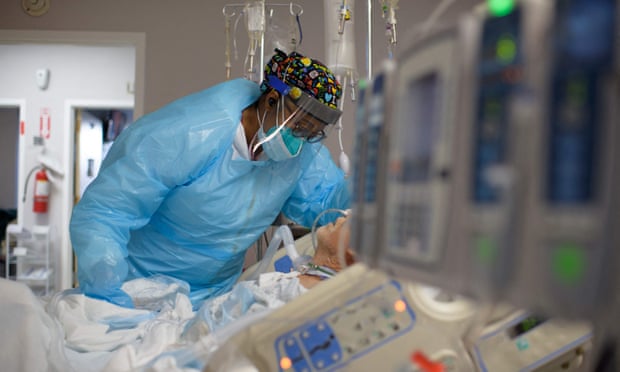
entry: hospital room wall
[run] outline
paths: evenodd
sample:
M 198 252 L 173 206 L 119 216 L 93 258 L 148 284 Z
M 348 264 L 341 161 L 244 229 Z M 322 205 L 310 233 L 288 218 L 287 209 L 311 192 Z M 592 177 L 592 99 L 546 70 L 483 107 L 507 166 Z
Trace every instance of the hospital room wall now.
M 225 35 L 222 9 L 225 4 L 238 4 L 244 1 L 214 0 L 155 1 L 149 0 L 117 0 L 95 1 L 67 0 L 52 2 L 48 13 L 40 17 L 31 17 L 22 10 L 20 0 L 3 1 L 0 7 L 0 29 L 22 30 L 89 31 L 114 32 L 138 32 L 146 34 L 146 42 L 144 78 L 144 113 L 150 112 L 179 97 L 205 88 L 225 79 L 224 58 Z M 303 29 L 303 40 L 299 51 L 324 60 L 326 54 L 324 42 L 323 0 L 298 0 L 294 2 L 304 7 L 301 18 Z M 439 0 L 401 0 L 398 4 L 398 35 L 401 41 L 415 27 L 421 25 L 428 17 L 438 4 Z M 356 49 L 359 76 L 367 77 L 366 53 L 367 27 L 367 0 L 356 0 L 355 5 L 355 21 Z M 388 56 L 384 32 L 385 28 L 381 14 L 380 1 L 373 0 L 373 71 L 377 70 L 381 61 Z M 450 22 L 481 0 L 459 0 L 453 1 L 439 22 Z M 351 155 L 352 141 L 351 129 L 354 105 L 348 97 L 344 104 L 345 115 L 343 119 L 345 150 Z M 239 59 L 233 62 L 233 76 L 242 76 L 243 59 L 247 37 L 244 27 L 240 24 L 237 35 L 239 42 Z M 334 137 L 326 142 L 333 154 L 338 155 L 338 143 Z M 267 1 L 267 3 L 285 3 L 281 1 Z
M 144 36 L 143 76 L 136 76 L 137 87 L 143 91 L 136 92 L 136 103 L 141 109 L 137 113 L 148 113 L 177 98 L 225 80 L 224 57 L 225 36 L 222 9 L 224 5 L 243 1 L 214 0 L 153 1 L 149 0 L 117 0 L 95 1 L 67 0 L 52 2 L 48 13 L 39 17 L 28 16 L 22 9 L 20 0 L 3 1 L 0 7 L 0 31 L 30 32 L 55 34 L 65 32 L 139 34 Z M 299 49 L 303 53 L 325 61 L 326 53 L 324 39 L 325 26 L 322 0 L 299 0 L 294 2 L 304 7 L 301 19 L 303 30 L 303 40 Z M 425 21 L 438 4 L 438 0 L 400 0 L 398 14 L 398 37 L 402 40 Z M 358 0 L 355 4 L 355 36 L 358 73 L 360 77 L 367 77 L 367 1 Z M 380 1 L 373 0 L 373 46 L 372 50 L 373 72 L 379 68 L 381 61 L 387 57 L 387 48 L 384 22 L 381 16 Z M 352 156 L 353 138 L 352 133 L 354 104 L 348 95 L 344 101 L 343 132 L 344 149 Z M 242 66 L 247 44 L 247 34 L 241 24 L 237 32 L 239 58 L 233 61 L 232 77 L 243 76 Z M 480 1 L 460 0 L 454 2 L 441 18 L 440 23 L 452 21 Z M 325 142 L 336 159 L 339 153 L 336 135 Z M 39 62 L 48 60 L 49 55 L 38 59 L 22 60 L 32 68 L 41 67 Z M 20 178 L 24 178 L 25 174 L 36 162 L 33 154 L 25 163 Z M 61 141 L 53 143 L 54 151 L 64 151 L 70 144 Z M 0 87 L 11 89 L 12 85 L 0 79 Z M 38 112 L 26 119 L 32 123 L 38 120 Z M 29 109 L 40 106 L 40 102 L 28 102 Z M 6 62 L 0 58 L 0 71 Z M 37 90 L 30 80 L 30 89 Z

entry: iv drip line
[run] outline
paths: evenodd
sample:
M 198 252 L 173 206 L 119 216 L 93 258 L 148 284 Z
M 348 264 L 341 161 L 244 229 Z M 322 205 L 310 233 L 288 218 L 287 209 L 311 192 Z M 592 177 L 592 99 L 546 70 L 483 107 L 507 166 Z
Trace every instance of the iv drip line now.
M 299 40 L 295 37 L 291 37 L 289 42 L 294 44 L 292 49 L 295 50 L 301 43 L 303 39 L 301 20 L 303 9 L 300 5 L 292 2 L 286 3 L 266 4 L 264 0 L 247 0 L 243 3 L 225 5 L 222 10 L 225 18 L 226 43 L 225 56 L 226 78 L 230 78 L 232 68 L 230 50 L 230 31 L 232 18 L 237 15 L 233 28 L 232 47 L 232 52 L 234 60 L 238 60 L 237 33 L 238 26 L 242 16 L 245 16 L 249 40 L 247 52 L 244 59 L 243 66 L 245 77 L 258 82 L 262 76 L 262 66 L 264 66 L 265 41 L 266 35 L 269 31 L 267 28 L 267 21 L 265 15 L 266 7 L 270 7 L 271 16 L 274 13 L 272 7 L 285 6 L 288 8 L 291 15 L 291 29 L 296 28 L 299 33 Z

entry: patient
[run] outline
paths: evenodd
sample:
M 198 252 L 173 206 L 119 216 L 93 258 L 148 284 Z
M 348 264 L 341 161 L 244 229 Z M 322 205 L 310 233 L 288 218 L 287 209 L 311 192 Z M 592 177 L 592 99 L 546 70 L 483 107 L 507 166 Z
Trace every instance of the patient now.
M 321 227 L 316 231 L 317 239 L 317 247 L 312 262 L 317 265 L 327 267 L 337 272 L 341 270 L 343 261 L 348 267 L 355 262 L 354 254 L 349 246 L 350 238 L 350 229 L 347 217 L 340 217 L 332 224 L 325 225 Z M 299 276 L 300 284 L 307 288 L 311 288 L 322 280 L 319 276 L 303 274 Z M 345 249 L 344 254 L 340 253 L 342 249 Z
M 196 341 L 207 334 L 222 328 L 246 315 L 259 313 L 280 307 L 300 296 L 322 281 L 324 277 L 301 273 L 293 270 L 289 272 L 269 272 L 261 274 L 256 280 L 241 281 L 236 284 L 230 292 L 204 302 L 194 318 L 186 328 L 184 337 L 188 341 Z M 346 218 L 339 218 L 335 223 L 326 225 L 319 228 L 316 233 L 317 243 L 312 261 L 315 265 L 324 267 L 336 272 L 340 271 L 344 265 L 350 265 L 355 262 L 354 255 L 349 246 L 349 225 Z M 341 245 L 345 250 L 339 249 Z

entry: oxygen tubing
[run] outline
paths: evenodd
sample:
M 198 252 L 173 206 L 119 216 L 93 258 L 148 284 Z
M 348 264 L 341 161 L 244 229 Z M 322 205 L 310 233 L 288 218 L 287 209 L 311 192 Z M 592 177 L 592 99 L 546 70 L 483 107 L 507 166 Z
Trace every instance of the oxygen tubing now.
M 259 276 L 267 271 L 268 266 L 272 260 L 281 243 L 283 243 L 288 255 L 294 263 L 300 257 L 295 247 L 293 236 L 291 231 L 288 225 L 281 225 L 275 232 L 271 240 L 265 255 L 253 273 L 248 276 L 246 280 L 250 281 L 258 279 Z

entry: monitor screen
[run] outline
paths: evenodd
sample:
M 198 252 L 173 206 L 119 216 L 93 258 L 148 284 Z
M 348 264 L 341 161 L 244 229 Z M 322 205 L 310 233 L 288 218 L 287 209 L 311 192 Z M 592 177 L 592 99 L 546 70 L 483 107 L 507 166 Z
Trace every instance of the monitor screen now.
M 437 70 L 414 76 L 403 83 L 399 99 L 398 116 L 398 125 L 394 128 L 395 149 L 389 165 L 390 175 L 393 187 L 389 196 L 394 207 L 390 212 L 392 219 L 390 239 L 391 252 L 418 260 L 426 261 L 431 257 L 437 257 L 430 250 L 432 211 L 430 207 L 430 184 L 433 180 L 433 152 L 436 148 L 441 126 L 441 75 Z
M 439 125 L 439 113 L 438 106 L 441 101 L 439 86 L 439 77 L 437 73 L 430 73 L 422 77 L 408 82 L 404 108 L 403 126 L 398 138 L 401 143 L 400 148 L 403 152 L 402 169 L 400 180 L 404 182 L 427 182 L 430 178 L 432 149 L 437 138 Z

